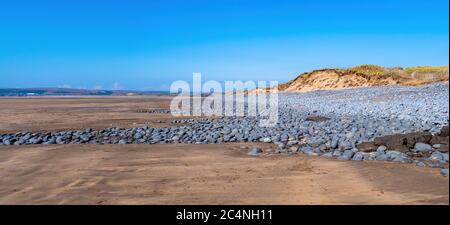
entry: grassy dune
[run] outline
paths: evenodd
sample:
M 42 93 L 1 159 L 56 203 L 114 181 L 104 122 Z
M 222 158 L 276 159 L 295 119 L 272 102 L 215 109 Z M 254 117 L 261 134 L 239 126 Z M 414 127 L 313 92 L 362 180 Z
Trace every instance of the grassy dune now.
M 437 81 L 448 80 L 449 68 L 448 66 L 418 66 L 405 68 L 399 67 L 385 67 L 369 64 L 364 64 L 358 66 L 347 68 L 331 68 L 316 70 L 300 74 L 298 77 L 284 84 L 279 84 L 278 89 L 282 91 L 288 89 L 292 89 L 293 86 L 300 88 L 303 88 L 303 84 L 308 85 L 314 83 L 319 87 L 321 82 L 338 83 L 343 80 L 348 80 L 342 82 L 342 87 L 373 86 L 393 84 L 408 85 L 419 85 Z M 335 74 L 340 78 L 329 78 L 336 80 L 331 81 L 326 78 L 330 73 Z

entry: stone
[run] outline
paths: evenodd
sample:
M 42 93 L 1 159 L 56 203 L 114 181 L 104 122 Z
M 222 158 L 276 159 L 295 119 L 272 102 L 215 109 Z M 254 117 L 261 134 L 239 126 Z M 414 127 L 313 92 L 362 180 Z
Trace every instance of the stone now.
M 444 177 L 448 177 L 449 173 L 449 169 L 441 169 L 441 173 Z
M 278 142 L 280 143 L 276 143 L 276 144 L 279 150 L 280 149 L 285 149 L 286 145 L 284 143 Z
M 436 149 L 442 148 L 440 147 L 443 145 L 440 144 L 433 144 L 432 147 Z
M 386 149 L 387 150 L 386 146 L 381 145 L 381 146 L 378 147 L 376 151 L 377 151 L 377 153 L 381 154 L 385 154 Z
M 253 148 L 252 150 L 247 153 L 248 155 L 253 156 L 258 156 L 263 152 L 261 148 Z
M 417 166 L 421 167 L 425 167 L 428 166 L 424 163 L 419 161 L 419 162 L 416 163 Z
M 432 147 L 429 145 L 425 143 L 417 142 L 419 143 L 416 143 L 414 147 L 414 151 L 421 152 L 429 151 L 432 150 Z
M 412 160 L 406 157 L 402 156 L 397 156 L 392 159 L 393 162 L 408 163 L 412 162 Z
M 38 137 L 39 138 L 36 138 L 29 142 L 32 144 L 41 144 L 43 142 L 42 138 Z
M 355 135 L 355 133 L 353 132 L 348 132 L 347 134 L 346 132 L 346 137 L 349 139 L 353 138 Z
M 64 144 L 63 138 L 60 136 L 56 138 L 56 144 Z
M 349 160 L 353 157 L 354 153 L 352 150 L 347 150 L 343 152 L 341 156 L 338 157 L 339 160 Z
M 441 154 L 442 156 L 442 160 L 446 162 L 449 162 L 449 154 L 447 153 L 443 153 Z
M 319 151 L 323 152 L 327 150 L 328 149 L 327 145 L 323 144 L 322 144 L 318 147 Z
M 444 157 L 445 156 L 441 155 L 443 154 L 437 151 L 436 151 L 432 153 L 430 157 L 431 160 L 434 160 L 443 161 Z
M 342 152 L 337 150 L 335 150 L 332 155 L 334 157 L 340 157 L 342 154 Z
M 307 145 L 303 146 L 302 145 L 299 149 L 299 151 L 301 151 L 305 153 L 309 152 L 313 152 L 313 148 L 311 146 Z
M 363 160 L 366 161 L 371 161 L 376 159 L 377 153 L 375 152 L 370 152 L 372 153 L 367 153 L 363 154 Z
M 342 141 L 344 142 L 339 143 L 339 149 L 342 150 L 347 150 L 352 148 L 351 144 L 347 141 Z
M 352 159 L 354 161 L 362 161 L 364 159 L 364 155 L 360 152 L 356 152 L 358 153 L 355 153 Z
M 318 156 L 319 154 L 315 152 L 311 151 L 304 151 L 303 153 L 309 156 Z
M 397 151 L 387 151 L 386 154 L 389 159 L 392 160 L 396 158 L 401 157 L 403 156 L 401 152 Z
M 180 138 L 177 136 L 175 136 L 171 138 L 172 141 L 177 142 L 178 142 Z M 136 139 L 136 134 L 135 137 Z
M 376 160 L 381 161 L 385 161 L 389 160 L 389 158 L 387 154 L 379 154 L 376 156 Z
M 330 148 L 332 149 L 336 149 L 338 146 L 338 140 L 336 139 L 332 139 Z

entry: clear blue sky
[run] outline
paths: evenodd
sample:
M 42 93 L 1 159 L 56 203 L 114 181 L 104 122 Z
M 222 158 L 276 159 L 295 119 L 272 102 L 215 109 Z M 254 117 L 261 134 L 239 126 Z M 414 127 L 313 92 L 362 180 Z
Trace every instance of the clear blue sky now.
M 6 0 L 0 2 L 0 87 L 61 87 L 113 89 L 118 88 L 141 90 L 166 90 L 173 80 L 190 80 L 193 72 L 202 72 L 204 79 L 225 80 L 271 80 L 286 81 L 305 71 L 325 67 L 346 67 L 365 63 L 378 64 L 385 66 L 448 65 L 449 57 L 449 9 L 448 0 L 325 0 L 267 1 L 263 0 L 219 1 L 206 0 L 198 1 L 135 1 L 80 0 L 54 1 L 42 0 L 38 1 Z

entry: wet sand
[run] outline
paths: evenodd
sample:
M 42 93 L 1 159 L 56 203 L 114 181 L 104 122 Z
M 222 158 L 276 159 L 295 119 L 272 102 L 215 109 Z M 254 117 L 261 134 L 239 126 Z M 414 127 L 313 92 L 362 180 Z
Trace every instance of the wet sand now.
M 239 144 L 219 145 L 104 145 L 100 146 L 82 145 L 3 147 L 0 151 L 0 203 L 5 204 L 429 204 L 449 204 L 449 180 L 441 176 L 437 170 L 393 163 L 345 162 L 317 157 L 297 156 L 270 156 L 254 157 L 248 156 L 239 148 Z
M 85 128 L 90 128 L 101 129 L 109 127 L 135 127 L 147 124 L 154 127 L 162 127 L 171 126 L 170 122 L 174 119 L 170 114 L 153 114 L 138 112 L 139 109 L 150 109 L 169 108 L 170 100 L 170 96 L 146 96 L 124 97 L 110 97 L 85 96 L 81 97 L 24 97 L 4 98 L 0 97 L 0 114 L 2 118 L 0 122 L 0 133 L 12 133 L 22 131 L 56 131 L 70 129 L 76 129 L 81 130 Z

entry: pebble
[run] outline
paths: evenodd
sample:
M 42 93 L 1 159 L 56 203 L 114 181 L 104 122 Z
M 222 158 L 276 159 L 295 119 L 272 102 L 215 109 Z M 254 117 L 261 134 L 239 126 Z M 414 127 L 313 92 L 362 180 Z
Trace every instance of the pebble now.
M 351 150 L 347 150 L 343 152 L 341 156 L 338 157 L 339 160 L 350 160 L 353 156 L 355 153 Z
M 382 145 L 377 148 L 377 153 L 381 154 L 385 154 L 385 152 L 387 149 L 387 147 Z
M 421 162 L 417 162 L 416 165 L 420 167 L 426 167 L 427 165 L 425 163 Z
M 441 169 L 441 173 L 444 177 L 448 177 L 449 173 L 449 169 Z
M 248 152 L 248 155 L 253 156 L 258 156 L 263 152 L 261 148 L 253 148 L 252 150 Z
M 415 151 L 420 152 L 424 152 L 432 150 L 432 147 L 429 145 L 425 143 L 423 143 L 419 142 L 415 144 L 414 149 Z

